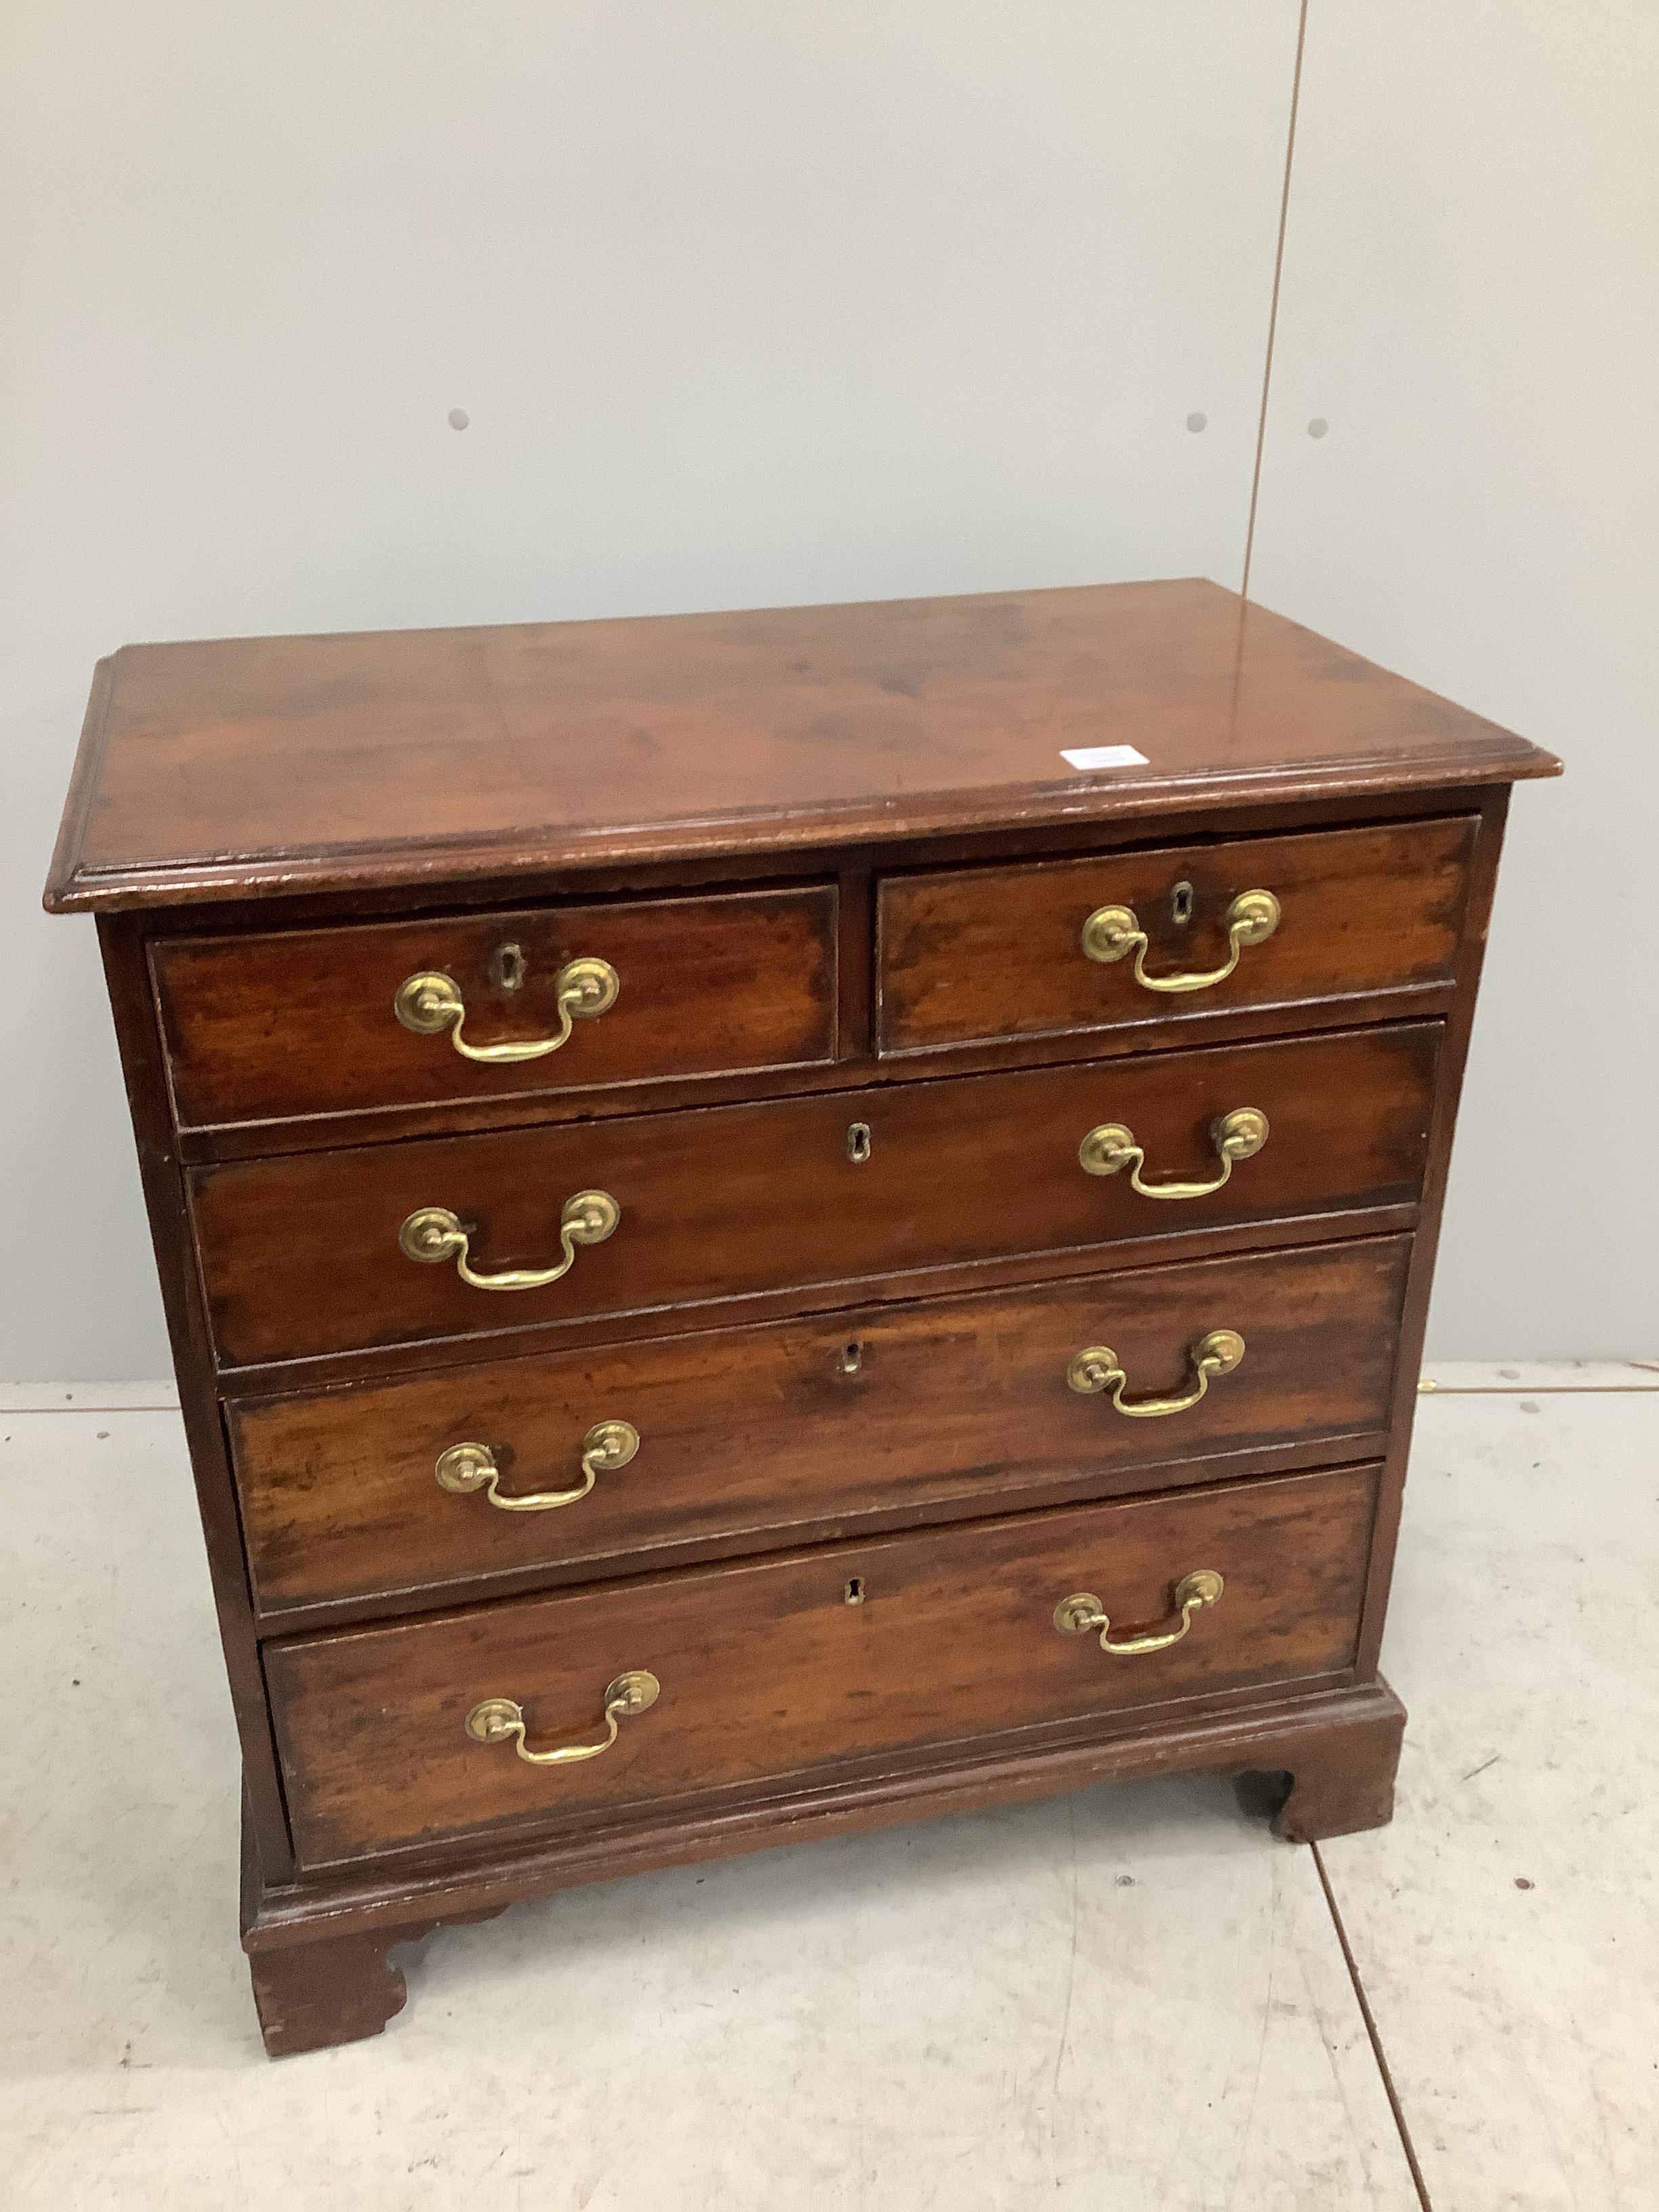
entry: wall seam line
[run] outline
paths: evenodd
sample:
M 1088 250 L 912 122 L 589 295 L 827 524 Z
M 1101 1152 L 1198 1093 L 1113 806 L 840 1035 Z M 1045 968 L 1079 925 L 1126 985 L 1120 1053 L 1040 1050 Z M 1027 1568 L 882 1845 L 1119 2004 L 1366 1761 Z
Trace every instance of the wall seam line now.
M 1310 0 L 1300 0 L 1278 228 L 1274 257 L 1260 409 L 1253 463 L 1240 596 L 1246 599 L 1249 593 L 1268 412 L 1296 139 L 1305 39 Z

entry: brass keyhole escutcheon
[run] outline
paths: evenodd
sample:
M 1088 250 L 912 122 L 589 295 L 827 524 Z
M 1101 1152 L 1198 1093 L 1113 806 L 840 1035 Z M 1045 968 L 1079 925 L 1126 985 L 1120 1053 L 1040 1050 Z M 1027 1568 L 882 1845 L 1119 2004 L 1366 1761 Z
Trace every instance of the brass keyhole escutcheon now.
M 491 957 L 489 971 L 491 980 L 498 988 L 509 993 L 516 992 L 523 987 L 526 974 L 526 960 L 521 946 L 514 941 L 501 945 Z
M 865 1347 L 860 1340 L 850 1340 L 843 1346 L 838 1356 L 838 1371 L 844 1376 L 857 1376 L 862 1370 Z
M 1171 920 L 1176 927 L 1185 927 L 1191 922 L 1194 908 L 1194 890 L 1191 882 L 1183 880 L 1174 886 L 1170 896 Z
M 849 1161 L 856 1164 L 865 1164 L 871 1158 L 872 1148 L 872 1132 L 870 1125 L 863 1121 L 854 1121 L 849 1125 L 847 1133 L 847 1152 Z

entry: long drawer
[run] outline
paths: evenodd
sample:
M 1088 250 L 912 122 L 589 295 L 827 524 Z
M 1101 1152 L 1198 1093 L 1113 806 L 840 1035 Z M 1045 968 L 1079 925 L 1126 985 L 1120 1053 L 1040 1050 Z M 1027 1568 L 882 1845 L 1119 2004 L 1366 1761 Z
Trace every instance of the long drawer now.
M 441 1603 L 447 1586 L 553 1570 L 576 1578 L 639 1571 L 666 1550 L 714 1540 L 757 1549 L 839 1534 L 856 1516 L 995 1510 L 1045 1485 L 1085 1480 L 1101 1496 L 1260 1469 L 1264 1453 L 1322 1450 L 1346 1437 L 1371 1449 L 1387 1422 L 1409 1238 L 1397 1237 L 1231 1257 L 1024 1288 L 458 1367 L 429 1376 L 231 1404 L 228 1411 L 250 1569 L 262 1611 L 374 1600 Z M 1079 1363 L 1110 1351 L 1124 1379 L 1097 1389 Z M 1224 1330 L 1243 1347 L 1235 1365 L 1205 1352 Z
M 575 1591 L 264 1647 L 267 1674 L 296 1848 L 307 1866 L 594 1814 L 614 1817 L 738 1789 L 754 1790 L 928 1747 L 1027 1731 L 1101 1725 L 1176 1700 L 1336 1676 L 1353 1663 L 1379 1469 L 1370 1466 L 1011 1517 Z M 588 1753 L 579 1759 L 532 1764 L 520 1753 Z M 1142 1649 L 1107 1651 L 1101 1636 Z
M 978 1041 L 1158 1024 L 1178 1030 L 1206 1016 L 1248 1008 L 1283 1007 L 1340 1011 L 1346 998 L 1450 981 L 1461 940 L 1475 821 L 1468 817 L 1000 866 L 888 876 L 878 890 L 878 1048 L 885 1055 Z
M 206 1125 L 635 1085 L 654 1079 L 824 1062 L 834 1057 L 836 890 L 830 884 L 749 892 L 558 906 L 356 926 L 161 939 L 149 956 L 175 1111 L 181 1124 Z
M 196 1170 L 190 1182 L 198 1249 L 220 1362 L 232 1366 L 798 1291 L 1020 1255 L 1079 1252 L 1167 1232 L 1414 1202 L 1420 1190 L 1440 1025 L 1423 1024 L 1075 1066 L 906 1085 L 754 1104 L 282 1158 Z

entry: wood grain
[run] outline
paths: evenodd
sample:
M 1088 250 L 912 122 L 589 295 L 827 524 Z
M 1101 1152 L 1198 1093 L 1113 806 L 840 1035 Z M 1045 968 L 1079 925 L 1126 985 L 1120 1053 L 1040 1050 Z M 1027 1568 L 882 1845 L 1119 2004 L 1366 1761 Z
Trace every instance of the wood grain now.
M 1459 943 L 1475 817 L 1128 853 L 1035 866 L 886 876 L 878 888 L 878 1049 L 886 1054 L 1009 1037 L 1155 1026 L 1175 1036 L 1224 1010 L 1274 1006 L 1297 1016 L 1360 994 L 1451 980 Z M 1256 888 L 1274 893 L 1284 912 L 1272 937 L 1243 949 L 1237 968 L 1224 981 L 1194 994 L 1156 994 L 1137 981 L 1133 955 L 1109 965 L 1085 957 L 1081 939 L 1085 919 L 1103 905 L 1127 906 L 1150 939 L 1144 965 L 1152 977 L 1218 969 L 1229 957 L 1225 915 L 1235 896 Z M 1174 893 L 1183 884 L 1192 901 L 1189 921 L 1177 920 Z
M 266 1698 L 250 1584 L 203 1299 L 168 1111 L 161 1042 L 155 1023 L 140 917 L 118 914 L 100 916 L 96 925 L 113 1023 L 130 1097 L 134 1138 L 211 1583 L 220 1641 L 242 1753 L 245 1833 L 266 1880 L 279 1882 L 292 1871 L 291 1847 Z
M 227 1409 L 256 1599 L 265 1617 L 323 1602 L 452 1603 L 508 1581 L 574 1581 L 678 1562 L 695 1547 L 751 1551 L 841 1535 L 862 1516 L 992 1513 L 1067 1483 L 1102 1496 L 1252 1473 L 1288 1451 L 1373 1456 L 1386 1419 L 1409 1239 L 1392 1238 L 1200 1262 L 1000 1293 L 848 1311 L 802 1322 L 711 1332 L 450 1369 L 435 1376 L 232 1404 Z M 433 1473 L 440 1454 L 458 1442 L 483 1441 L 495 1453 L 507 1494 L 574 1485 L 581 1439 L 596 1420 L 629 1419 L 642 1438 L 637 1457 L 569 1508 L 514 1513 L 441 1489 Z M 1115 1349 L 1140 1396 L 1182 1385 L 1195 1339 L 1224 1326 L 1245 1336 L 1245 1361 L 1187 1413 L 1153 1420 L 1129 1419 L 1066 1386 L 1070 1357 L 1086 1345 Z
M 250 1950 L 306 1949 L 375 1930 L 395 1944 L 413 1913 L 438 1914 L 449 1923 L 492 1917 L 508 1905 L 572 1886 L 1040 1798 L 1120 1778 L 1205 1771 L 1294 1782 L 1307 1773 L 1317 1796 L 1305 1808 L 1309 1837 L 1347 1833 L 1387 1818 L 1405 1711 L 1383 1680 L 1304 1683 L 1274 1693 L 1189 1700 L 1084 1724 L 954 1744 L 862 1771 L 851 1764 L 820 1771 L 807 1783 L 724 1795 L 689 1817 L 672 1801 L 605 1819 L 512 1830 L 430 1852 L 365 1858 L 309 1870 L 301 1883 L 261 1889 L 246 1934 Z M 1299 1793 L 1291 1789 L 1278 1822 L 1303 1824 Z M 1248 1800 L 1259 1809 L 1262 1792 L 1252 1784 Z
M 832 885 L 711 897 L 581 904 L 351 927 L 161 940 L 150 956 L 179 1122 L 203 1125 L 625 1086 L 678 1077 L 829 1062 L 836 1046 L 836 893 Z M 472 1061 L 454 1049 L 448 1034 L 421 1035 L 404 1027 L 392 1010 L 398 988 L 416 973 L 440 970 L 459 985 L 465 1003 L 465 1041 L 476 1046 L 556 1036 L 560 1025 L 554 984 L 565 962 L 582 956 L 606 960 L 621 984 L 616 1003 L 600 1016 L 577 1019 L 564 1046 L 537 1061 L 502 1065 Z M 520 948 L 526 966 L 522 986 L 508 991 L 497 978 L 495 956 L 507 945 Z
M 1207 807 L 1468 787 L 1557 772 L 1558 763 L 1505 731 L 1208 582 L 1188 580 L 634 620 L 126 647 L 114 656 L 46 889 L 53 911 L 393 885 L 434 898 L 461 884 L 625 860 L 647 862 L 1012 827 L 1169 817 Z M 1060 749 L 1126 743 L 1146 756 L 1146 766 L 1079 774 Z
M 407 1986 L 402 1969 L 387 1956 L 392 1944 L 419 1941 L 438 1924 L 426 1920 L 410 1925 L 277 1948 L 258 1948 L 249 1953 L 250 1978 L 265 2051 L 271 2058 L 293 2056 L 377 2035 L 407 2002 Z
M 1421 1024 L 1091 1066 L 897 1086 L 829 1097 L 234 1164 L 193 1174 L 191 1212 L 221 1361 L 229 1366 L 675 1306 L 711 1306 L 786 1287 L 839 1283 L 1021 1253 L 1056 1253 L 1328 1208 L 1411 1203 L 1420 1185 L 1439 1026 Z M 452 1266 L 412 1262 L 398 1248 L 400 1223 L 419 1207 L 444 1206 L 476 1227 L 471 1264 L 479 1270 L 544 1267 L 557 1256 L 562 1203 L 587 1188 L 608 1191 L 622 1206 L 621 1224 L 606 1243 L 578 1249 L 573 1270 L 550 1287 L 497 1294 L 466 1285 Z M 1155 1176 L 1213 1175 L 1212 1121 L 1243 1105 L 1269 1116 L 1270 1140 L 1211 1197 L 1159 1202 L 1132 1190 L 1128 1176 L 1090 1176 L 1079 1165 L 1079 1140 L 1098 1122 L 1131 1127 Z M 872 1156 L 860 1165 L 848 1159 L 848 1129 L 856 1120 L 872 1130 Z
M 266 1647 L 266 1661 L 299 1854 L 310 1865 L 521 1823 L 556 1823 L 586 1811 L 685 1798 L 949 1741 L 1130 1712 L 1191 1696 L 1334 1675 L 1352 1662 L 1377 1470 L 1361 1468 L 1025 1516 L 501 1605 Z M 639 1668 L 658 1676 L 662 1695 L 601 1757 L 567 1768 L 538 1769 L 466 1735 L 465 1716 L 483 1698 L 510 1697 L 523 1705 L 533 1749 L 596 1738 L 606 1684 Z M 1122 1631 L 1168 1625 L 1174 1583 L 1200 1566 L 1221 1572 L 1226 1590 L 1178 1644 L 1132 1659 L 1103 1653 L 1095 1637 L 1058 1633 L 1052 1611 L 1071 1592 L 1095 1594 Z M 864 1601 L 845 1601 L 855 1577 Z
M 377 2029 L 403 1991 L 386 1947 L 417 1928 L 609 1875 L 1137 1774 L 1213 1766 L 1289 1774 L 1284 1833 L 1334 1834 L 1388 1818 L 1403 1713 L 1376 1672 L 1435 1238 L 1510 782 L 1559 765 L 1510 734 L 1203 582 L 643 621 L 131 648 L 98 668 L 46 904 L 98 909 L 245 1764 L 244 1936 L 271 2050 L 308 2048 Z M 545 1026 L 547 976 L 584 951 L 626 966 L 619 1007 L 532 1072 L 481 1076 L 438 1041 L 392 1034 L 388 999 L 421 963 L 459 970 L 478 1036 Z M 462 1213 L 484 1268 L 547 1263 L 567 1194 L 613 1188 L 623 1224 L 555 1287 L 495 1298 L 398 1253 L 398 1224 L 417 1205 Z M 508 1487 L 545 1483 L 599 1418 L 634 1419 L 641 1451 L 567 1516 L 511 1516 L 438 1490 L 431 1464 L 463 1428 L 497 1449 Z M 1133 905 L 1156 970 L 1215 964 L 1226 900 L 1257 886 L 1282 896 L 1284 921 L 1226 983 L 1172 1002 L 1074 957 L 1084 911 Z M 479 1696 L 520 1697 L 538 1744 L 595 1724 L 608 1679 L 648 1663 L 665 1693 L 602 1758 L 554 1774 L 467 1740 L 459 1723 Z M 1268 1146 L 1206 1200 L 1166 1205 L 1079 1169 L 1078 1139 L 1103 1120 L 1129 1124 L 1156 1179 L 1212 1171 L 1212 1120 L 1247 1103 L 1271 1117 Z M 1109 1343 L 1139 1393 L 1177 1388 L 1195 1332 L 1242 1332 L 1245 1363 L 1170 1421 L 1131 1423 L 1055 1379 L 1085 1339 Z M 1122 1659 L 1051 1627 L 1054 1599 L 1086 1586 L 1131 1630 L 1166 1617 L 1176 1577 L 1199 1564 L 1226 1575 L 1224 1599 L 1168 1650 Z M 1074 772 L 1062 747 L 1134 745 L 1146 766 Z M 524 995 L 497 991 L 492 958 L 509 939 L 526 951 Z

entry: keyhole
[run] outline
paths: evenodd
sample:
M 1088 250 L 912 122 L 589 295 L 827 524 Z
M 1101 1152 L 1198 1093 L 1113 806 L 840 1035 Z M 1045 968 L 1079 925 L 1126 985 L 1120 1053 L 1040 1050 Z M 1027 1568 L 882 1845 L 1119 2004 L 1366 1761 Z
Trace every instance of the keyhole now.
M 844 1588 L 843 1602 L 849 1606 L 861 1605 L 865 1601 L 866 1591 L 863 1578 L 854 1576 L 848 1581 Z
M 526 963 L 521 947 L 517 943 L 506 943 L 500 946 L 493 956 L 490 963 L 490 977 L 498 988 L 507 992 L 514 992 L 522 988 L 526 977 Z
M 844 1375 L 856 1375 L 860 1371 L 863 1362 L 864 1348 L 860 1341 L 854 1340 L 844 1345 L 839 1356 L 839 1370 Z
M 1184 927 L 1190 922 L 1194 912 L 1194 888 L 1190 882 L 1182 881 L 1174 887 L 1171 895 L 1171 908 L 1172 920 L 1176 926 Z
M 872 1133 L 869 1124 L 860 1121 L 856 1121 L 849 1125 L 847 1134 L 847 1148 L 848 1159 L 854 1164 L 863 1164 L 870 1158 L 872 1147 Z

